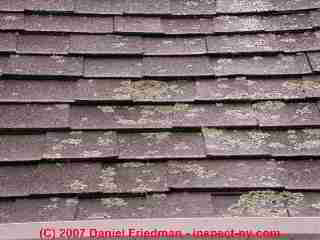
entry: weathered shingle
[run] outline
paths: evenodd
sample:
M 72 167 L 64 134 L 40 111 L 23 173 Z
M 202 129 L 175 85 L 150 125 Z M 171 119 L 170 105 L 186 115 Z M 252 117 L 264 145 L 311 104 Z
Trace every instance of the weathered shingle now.
M 164 33 L 167 34 L 171 35 L 192 34 L 205 34 L 212 33 L 213 31 L 213 25 L 212 18 L 193 18 L 187 17 L 189 18 L 162 18 L 161 20 L 161 24 L 163 28 Z
M 49 34 L 51 35 L 33 34 L 21 34 L 18 36 L 17 51 L 18 53 L 29 54 L 67 54 L 69 50 L 69 36 L 63 35 L 55 35 Z
M 87 57 L 89 58 L 85 58 L 84 75 L 86 77 L 93 77 L 97 78 L 102 77 L 110 77 L 114 78 L 118 77 L 131 78 L 138 78 L 142 77 L 142 59 L 138 57 L 126 58 L 128 57 L 106 58 L 91 58 Z
M 320 70 L 320 52 L 309 52 L 311 53 L 307 53 L 308 58 L 309 58 L 312 69 L 315 72 L 319 72 Z
M 170 128 L 172 125 L 172 106 L 150 106 L 146 105 L 132 106 L 121 106 L 105 105 L 93 106 L 87 105 L 89 106 L 73 106 L 71 113 L 71 127 L 75 129 L 115 129 L 148 128 Z
M 117 135 L 113 132 L 101 132 L 103 131 L 93 132 L 74 131 L 70 132 L 48 132 L 46 139 L 46 150 L 43 158 L 54 159 L 65 159 L 98 158 L 112 158 L 118 156 Z
M 272 75 L 293 75 L 311 73 L 311 70 L 305 55 L 297 54 L 299 55 L 289 55 L 267 56 L 244 57 L 226 58 L 212 58 L 212 64 L 214 69 L 215 75 L 220 76 L 245 75 L 263 76 Z
M 200 132 L 146 132 L 144 133 L 127 133 L 119 134 L 120 154 L 119 158 L 124 159 L 143 159 L 166 158 L 197 158 L 205 156 L 205 152 L 203 138 Z
M 0 30 L 20 30 L 24 29 L 24 14 L 22 13 L 1 13 L 0 11 Z
M 214 74 L 213 69 L 209 62 L 209 58 L 204 56 L 199 57 L 147 57 L 143 58 L 143 64 L 144 76 L 153 77 L 184 77 L 191 76 L 189 77 L 196 76 L 209 76 Z
M 1 32 L 0 35 L 0 52 L 6 52 L 4 53 L 10 52 L 14 52 L 16 51 L 17 41 L 17 35 L 13 33 L 9 33 Z
M 116 32 L 125 33 L 162 33 L 163 31 L 161 24 L 161 22 L 160 17 L 151 17 L 131 16 L 116 16 L 115 19 L 115 30 Z
M 9 59 L 8 66 L 5 73 L 12 75 L 20 75 L 43 76 L 81 76 L 83 73 L 83 60 L 81 57 L 57 56 L 48 56 L 26 55 L 11 55 Z
M 17 12 L 23 12 L 25 3 L 25 0 L 14 0 L 16 1 L 8 0 L 2 0 L 0 3 L 0 11 Z
M 306 96 L 312 98 L 317 97 L 315 98 L 320 97 L 320 80 L 319 75 L 315 75 L 311 76 L 304 76 L 303 79 L 302 84 L 302 88 L 305 93 Z
M 91 1 L 83 0 L 74 0 L 75 10 L 76 13 L 95 14 L 122 14 L 124 11 L 126 7 L 126 0 L 116 0 L 118 1 L 110 0 L 89 0 Z
M 216 12 L 216 0 L 171 0 L 171 13 L 175 15 L 214 15 Z
M 164 0 L 160 1 L 154 0 L 126 0 L 127 4 L 127 9 L 125 12 L 129 14 L 169 14 L 170 12 L 170 0 Z
M 194 37 L 184 37 L 186 38 L 178 37 L 163 38 L 155 37 L 153 38 L 149 37 L 144 39 L 144 44 L 143 46 L 145 55 L 187 55 L 204 54 L 207 52 L 206 47 L 206 43 L 204 38 Z
M 6 70 L 8 65 L 9 57 L 5 55 L 0 55 L 0 77 Z
M 308 13 L 298 13 L 296 14 L 275 15 L 267 16 L 265 16 L 264 19 L 265 30 L 268 31 L 291 31 L 295 30 L 312 29 L 312 19 L 310 14 Z
M 3 103 L 0 107 L 0 115 L 2 116 L 0 120 L 0 129 L 39 129 L 62 128 L 69 128 L 69 105 L 65 104 L 16 104 L 4 105 Z
M 131 36 L 109 35 L 71 35 L 71 46 L 70 53 L 81 54 L 96 54 L 94 55 L 103 54 L 142 54 L 143 50 L 142 49 L 142 37 Z
M 26 10 L 39 11 L 65 12 L 69 12 L 73 11 L 73 0 L 25 0 L 25 8 Z
M 289 209 L 289 215 L 292 217 L 319 217 L 320 215 L 319 202 L 320 204 L 320 195 L 316 192 L 307 192 L 301 194 L 301 200 L 294 207 L 290 208 Z M 313 236 L 308 235 L 306 236 L 302 236 L 307 239 L 314 240 L 318 237 L 314 235 Z M 294 238 L 294 240 L 298 240 L 298 238 Z
M 275 7 L 276 11 L 292 11 L 303 10 L 316 9 L 320 7 L 320 2 L 316 0 L 314 1 L 302 0 L 298 1 L 284 0 L 273 0 L 273 4 Z
M 217 17 L 213 19 L 213 24 L 212 22 L 214 32 L 223 33 L 227 33 L 246 32 L 252 32 L 263 31 L 265 28 L 262 16 L 257 15 L 241 16 L 235 16 L 223 15 Z
M 30 80 L 26 81 L 22 80 L 15 80 L 12 79 L 8 80 L 0 80 L 0 102 L 37 102 L 67 102 L 71 101 L 75 98 L 74 91 L 76 84 L 74 81 L 65 81 L 49 80 L 45 81 L 39 80 Z
M 45 136 L 41 134 L 29 135 L 20 135 L 22 134 L 14 135 L 6 135 L 0 134 L 0 162 L 13 161 L 20 161 L 41 160 L 44 149 Z
M 293 33 L 281 34 L 277 35 L 277 40 L 280 47 L 282 51 L 287 52 L 294 52 L 311 51 L 315 51 L 320 49 L 320 36 L 319 32 L 305 32 L 301 33 Z

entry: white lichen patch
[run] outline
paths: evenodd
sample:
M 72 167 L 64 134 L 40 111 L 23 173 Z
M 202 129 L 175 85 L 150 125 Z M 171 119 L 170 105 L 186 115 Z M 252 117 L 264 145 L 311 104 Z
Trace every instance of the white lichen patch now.
M 126 201 L 122 198 L 104 198 L 102 199 L 101 200 L 101 204 L 106 208 L 110 208 L 117 207 L 119 208 L 128 206 L 128 202 Z
M 176 151 L 183 150 L 188 150 L 192 148 L 186 143 L 182 142 L 180 143 L 174 144 L 174 150 L 178 150 Z
M 76 180 L 70 184 L 69 187 L 70 188 L 74 191 L 83 191 L 87 189 L 88 187 L 89 186 L 83 183 L 83 182 L 79 180 Z
M 153 200 L 160 201 L 165 200 L 169 197 L 165 194 L 152 194 L 151 197 Z
M 314 112 L 310 109 L 310 105 L 306 105 L 301 108 L 302 107 L 300 107 L 296 109 L 296 114 L 300 115 L 311 114 Z
M 65 200 L 65 206 L 70 207 L 74 207 L 78 205 L 79 204 L 79 200 L 75 198 L 69 198 Z
M 88 151 L 86 150 L 82 152 L 81 155 L 81 156 L 86 158 L 91 157 L 98 157 L 102 156 L 103 153 L 99 151 L 95 150 L 91 151 Z
M 154 99 L 162 97 L 168 95 L 168 87 L 169 89 L 168 83 L 164 82 L 165 81 L 145 80 L 139 80 L 141 81 L 136 81 L 132 82 L 132 95 L 134 98 L 141 99 Z
M 159 144 L 163 142 L 165 140 L 170 138 L 171 134 L 170 132 L 159 132 L 157 133 L 143 133 L 141 134 L 144 138 L 148 140 L 153 141 L 157 144 Z
M 116 170 L 114 167 L 107 167 L 102 170 L 102 174 L 99 177 L 101 181 L 102 182 L 97 185 L 103 190 L 107 192 L 113 192 L 117 190 L 118 189 L 118 185 L 115 182 L 115 176 L 117 175 Z
M 214 138 L 224 135 L 224 130 L 215 128 L 206 128 L 202 131 L 204 131 L 205 135 L 211 138 Z
M 146 165 L 146 164 L 139 162 L 128 162 L 120 164 L 121 167 L 128 168 L 138 168 L 145 167 Z
M 227 109 L 225 110 L 225 114 L 231 117 L 232 118 L 234 118 L 244 120 L 248 119 L 253 116 L 253 111 L 251 109 L 247 108 L 248 109 Z
M 82 143 L 82 139 L 80 138 L 67 138 L 69 139 L 65 139 L 61 141 L 61 144 L 78 145 Z
M 114 108 L 111 106 L 98 106 L 96 107 L 104 113 L 113 113 L 114 112 Z
M 113 133 L 111 132 L 107 132 L 102 135 L 104 136 L 99 136 L 97 142 L 98 145 L 101 146 L 109 146 L 113 144 Z
M 169 162 L 169 173 L 172 174 L 176 175 L 177 174 L 183 175 L 184 173 L 188 173 L 201 178 L 209 178 L 217 176 L 217 172 L 212 169 L 207 169 L 199 164 L 189 162 L 183 163 L 175 163 L 171 162 L 170 164 Z
M 320 210 L 320 202 L 316 203 L 315 203 L 311 205 L 313 209 L 314 208 Z
M 280 101 L 267 101 L 263 102 L 260 102 L 252 105 L 254 109 L 266 112 L 273 112 L 281 110 L 282 108 L 286 106 L 286 104 L 284 102 Z

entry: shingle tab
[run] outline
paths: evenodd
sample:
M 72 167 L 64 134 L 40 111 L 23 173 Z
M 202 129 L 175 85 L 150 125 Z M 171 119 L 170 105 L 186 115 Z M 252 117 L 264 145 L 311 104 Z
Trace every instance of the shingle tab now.
M 21 34 L 18 36 L 17 51 L 18 53 L 29 54 L 67 54 L 69 49 L 69 36 L 63 35 L 56 35 L 28 34 Z
M 148 163 L 134 162 L 130 162 L 115 164 L 106 164 L 98 176 L 99 180 L 99 184 L 98 185 L 101 192 L 108 193 L 138 193 L 155 192 L 159 192 L 168 191 L 167 184 L 167 165 L 164 163 Z
M 1 134 L 0 137 L 0 162 L 13 161 L 20 161 L 41 160 L 44 149 L 44 145 L 45 137 L 44 135 L 20 135 L 22 134 L 14 135 L 5 135 Z
M 312 19 L 310 14 L 308 13 L 300 13 L 296 14 L 275 15 L 273 15 L 264 17 L 264 22 L 265 30 L 268 31 L 286 31 L 301 30 L 312 29 Z
M 72 193 L 93 193 L 98 192 L 98 187 L 97 187 L 99 180 L 96 174 L 101 171 L 102 167 L 100 163 L 79 163 L 72 162 L 68 163 L 60 163 L 40 164 L 34 167 L 32 171 L 32 176 L 33 180 L 31 184 L 31 190 L 33 194 L 49 194 Z
M 94 16 L 90 17 L 86 16 L 79 16 L 57 15 L 25 15 L 25 30 L 29 31 L 44 32 L 65 32 L 88 33 L 108 33 L 113 32 L 113 18 L 108 16 L 104 17 L 100 16 Z
M 17 39 L 17 35 L 13 33 L 7 33 L 1 32 L 0 35 L 0 52 L 14 52 L 16 51 Z
M 214 74 L 213 69 L 210 64 L 208 57 L 200 56 L 202 57 L 144 57 L 143 62 L 144 75 L 150 77 L 184 77 L 191 76 L 189 77 L 196 76 L 209 76 Z
M 312 76 L 304 76 L 303 78 L 302 87 L 305 93 L 306 97 L 315 98 L 316 98 L 320 97 L 320 76 L 318 75 L 314 75 Z
M 44 76 L 81 76 L 83 73 L 83 59 L 80 57 L 49 56 L 22 55 L 11 55 L 9 59 L 8 65 L 6 73 L 12 75 L 21 75 Z
M 0 3 L 0 11 L 17 12 L 23 12 L 24 10 L 25 0 L 14 0 L 16 1 L 8 0 L 2 0 Z
M 154 0 L 126 0 L 128 9 L 125 12 L 129 14 L 169 14 L 170 12 L 170 0 L 164 0 L 160 1 Z
M 127 101 L 131 100 L 131 81 L 123 79 L 80 79 L 77 83 L 77 91 L 75 99 L 79 100 L 88 101 L 97 101 L 101 100 L 108 101 Z
M 135 57 L 129 58 L 125 57 L 109 58 L 91 58 L 87 57 L 89 58 L 85 58 L 84 75 L 86 77 L 92 77 L 96 78 L 103 77 L 110 77 L 114 78 L 118 77 L 131 78 L 138 78 L 142 77 L 142 58 Z
M 277 35 L 277 40 L 280 47 L 282 51 L 287 52 L 296 52 L 309 51 L 313 51 L 320 50 L 320 33 L 318 32 L 305 32 L 301 33 L 292 33 L 282 34 Z
M 217 189 L 228 188 L 274 188 L 283 187 L 281 176 L 283 175 L 283 170 L 279 162 L 271 160 L 252 160 L 248 161 L 242 160 L 206 160 L 202 161 L 187 161 L 183 162 L 175 161 L 171 161 L 168 163 L 169 169 L 168 185 L 173 188 L 186 189 L 194 188 L 197 189 L 204 189 L 213 188 Z M 235 169 L 232 171 L 229 169 Z
M 302 84 L 302 80 L 298 78 L 290 79 L 247 79 L 243 77 L 236 78 L 219 78 L 215 80 L 198 80 L 196 83 L 197 92 L 196 97 L 197 100 L 250 100 L 283 99 L 302 99 L 308 94 L 305 94 L 301 86 Z
M 122 106 L 102 105 L 97 106 L 73 106 L 71 113 L 71 127 L 75 129 L 115 129 L 150 128 L 170 128 L 172 125 L 172 106 L 147 106 L 143 105 L 135 106 Z
M 4 55 L 0 55 L 0 76 L 4 73 L 7 68 L 8 63 L 9 59 L 9 57 Z
M 213 28 L 214 32 L 223 33 L 245 32 L 251 32 L 262 31 L 265 29 L 264 22 L 262 16 L 257 15 L 241 16 L 230 16 L 226 15 L 228 16 L 219 16 L 213 19 Z
M 302 193 L 302 199 L 297 206 L 294 207 L 289 209 L 289 213 L 291 217 L 319 217 L 320 215 L 319 202 L 320 204 L 320 197 L 319 193 L 315 192 L 304 192 L 306 193 Z M 313 236 L 308 235 L 306 236 L 301 236 L 308 240 L 316 240 L 318 236 L 314 235 Z M 294 238 L 294 240 L 298 240 L 300 238 Z
M 44 104 L 11 104 L 9 105 L 0 105 L 0 115 L 2 116 L 0 120 L 0 129 L 38 129 L 61 128 L 69 128 L 69 106 L 66 104 L 55 104 L 57 105 L 49 104 L 50 105 Z
M 112 158 L 118 155 L 117 138 L 115 132 L 90 132 L 75 131 L 71 132 L 51 132 L 47 133 L 46 147 L 46 151 L 43 158 L 54 159 L 64 159 L 99 158 Z
M 137 36 L 131 36 L 109 35 L 71 35 L 71 46 L 70 53 L 83 54 L 96 54 L 94 55 L 103 54 L 142 54 L 143 50 L 142 49 L 142 38 Z
M 174 126 L 179 127 L 193 127 L 204 126 L 225 127 L 236 126 L 240 127 L 249 126 L 257 126 L 257 121 L 254 112 L 249 104 L 226 104 L 219 103 L 215 104 L 176 104 L 174 114 Z
M 315 9 L 320 7 L 320 2 L 316 0 L 314 1 L 302 0 L 298 1 L 284 0 L 272 0 L 273 4 L 275 7 L 276 11 L 293 11 L 304 10 Z
M 162 33 L 163 31 L 161 24 L 161 22 L 160 17 L 151 17 L 131 16 L 116 16 L 115 19 L 115 32 L 126 33 Z
M 153 38 L 149 37 L 144 39 L 144 51 L 145 55 L 187 55 L 204 54 L 207 52 L 206 47 L 206 43 L 204 38 L 194 37 L 189 37 L 181 38 L 183 37 L 157 38 L 159 37 Z
M 76 13 L 95 14 L 122 14 L 126 8 L 126 0 L 116 0 L 118 1 L 110 0 L 89 0 L 91 1 L 83 0 L 74 0 L 75 7 L 75 11 Z
M 0 30 L 20 30 L 24 29 L 24 14 L 22 13 L 0 13 Z
M 187 17 L 189 18 L 162 18 L 161 21 L 162 26 L 165 33 L 171 35 L 192 34 L 203 34 L 212 33 L 213 31 L 213 22 L 212 18 L 193 18 Z
M 0 80 L 0 102 L 56 102 L 64 102 L 73 101 L 74 97 L 74 91 L 76 83 L 73 81 L 65 81 L 49 80 L 45 81 L 39 80 L 13 80 Z
M 307 53 L 308 57 L 309 58 L 312 69 L 315 72 L 320 72 L 320 52 L 309 52 L 311 53 Z
M 26 10 L 39 11 L 43 11 L 62 12 L 72 12 L 73 10 L 73 0 L 25 0 L 25 8 Z
M 256 116 L 259 122 L 259 126 L 265 127 L 266 126 L 270 127 L 273 126 L 281 127 L 316 126 L 320 126 L 320 113 L 315 103 L 307 103 L 303 102 L 297 103 L 286 103 L 282 101 L 267 101 L 265 102 L 259 102 L 253 105 L 256 112 Z
M 311 73 L 311 70 L 305 55 L 301 54 L 296 55 L 290 55 L 266 56 L 245 57 L 229 58 L 212 58 L 212 64 L 214 68 L 215 75 L 220 76 L 245 75 L 261 76 L 274 75 L 295 75 L 302 74 Z
M 203 138 L 200 132 L 146 132 L 144 133 L 137 133 L 119 134 L 120 152 L 119 158 L 124 159 L 143 159 L 166 158 L 197 158 L 205 156 L 205 152 Z
M 214 15 L 216 12 L 216 0 L 171 0 L 171 13 L 175 15 Z
M 276 35 L 272 34 L 261 34 L 253 35 L 235 35 L 227 36 L 229 35 L 215 36 L 211 36 L 207 37 L 208 51 L 210 53 L 218 54 L 233 53 L 249 53 L 272 52 L 280 52 L 280 47 L 278 41 L 277 43 Z
M 273 1 L 271 0 L 254 0 L 250 1 L 242 0 L 217 0 L 217 12 L 222 13 L 246 13 L 265 12 L 274 10 Z
M 133 81 L 131 85 L 131 94 L 133 101 L 142 102 L 180 102 L 187 101 L 189 102 L 194 100 L 195 92 L 195 85 L 194 81 L 190 80 L 172 80 L 160 81 L 148 79 L 149 80 L 141 80 Z

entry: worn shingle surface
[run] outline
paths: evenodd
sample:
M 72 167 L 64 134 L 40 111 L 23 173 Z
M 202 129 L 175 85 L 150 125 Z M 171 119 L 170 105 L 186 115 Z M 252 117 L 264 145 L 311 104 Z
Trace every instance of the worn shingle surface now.
M 256 217 L 292 217 L 319 216 L 320 186 L 319 176 L 320 156 L 320 4 L 318 0 L 162 0 L 2 0 L 0 7 L 0 223 L 15 222 L 71 220 L 77 219 L 223 217 L 247 216 Z

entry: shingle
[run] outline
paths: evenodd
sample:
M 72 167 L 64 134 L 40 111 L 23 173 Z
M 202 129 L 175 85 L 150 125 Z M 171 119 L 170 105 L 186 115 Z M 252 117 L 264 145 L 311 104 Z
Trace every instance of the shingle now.
M 311 75 L 313 76 L 304 76 L 303 79 L 302 84 L 302 88 L 305 93 L 306 97 L 312 97 L 316 98 L 320 97 L 320 76 L 316 75 Z
M 37 80 L 0 80 L 0 102 L 56 102 L 64 102 L 71 101 L 75 98 L 74 96 L 75 82 L 73 81 L 45 80 L 47 81 Z
M 7 68 L 9 57 L 4 55 L 0 55 L 0 76 L 4 73 Z
M 101 171 L 102 167 L 100 163 L 79 163 L 71 162 L 69 163 L 59 163 L 39 164 L 33 168 L 32 173 L 32 177 L 31 190 L 33 194 L 45 194 L 78 193 L 94 193 L 99 191 L 98 186 L 99 180 L 96 174 Z
M 17 12 L 23 12 L 24 10 L 24 4 L 25 6 L 24 0 L 14 0 L 16 1 L 8 0 L 2 0 L 0 3 L 0 11 Z
M 284 179 L 285 183 L 285 187 L 288 189 L 299 190 L 299 189 L 306 190 L 304 189 L 312 190 L 310 189 L 317 190 L 320 188 L 320 181 L 318 175 L 318 173 L 320 169 L 319 160 L 309 160 L 303 159 L 305 160 L 289 161 L 291 160 L 285 161 L 283 163 L 283 168 L 287 171 L 287 175 Z
M 283 170 L 279 162 L 271 160 L 251 160 L 247 161 L 243 160 L 237 160 L 233 161 L 227 160 L 200 160 L 198 161 L 187 161 L 183 162 L 175 161 L 169 161 L 168 166 L 169 177 L 168 183 L 169 187 L 184 189 L 188 189 L 192 188 L 197 189 L 209 189 L 236 188 L 272 188 L 283 187 L 282 181 Z M 229 170 L 233 168 L 233 172 Z
M 20 30 L 24 29 L 24 14 L 22 13 L 0 13 L 0 30 Z
M 113 18 L 108 16 L 107 17 L 95 16 L 90 17 L 86 16 L 50 15 L 26 15 L 25 20 L 25 30 L 29 31 L 44 32 L 65 32 L 88 33 L 108 33 L 113 32 Z
M 276 11 L 293 11 L 304 10 L 315 9 L 320 7 L 320 2 L 316 0 L 317 1 L 299 0 L 301 1 L 282 0 L 272 0 L 274 6 Z
M 67 54 L 69 49 L 69 36 L 63 35 L 52 35 L 32 34 L 21 34 L 18 36 L 17 51 L 18 53 L 31 54 Z
M 151 17 L 131 16 L 116 16 L 115 19 L 115 32 L 126 33 L 162 33 L 163 31 L 161 24 L 161 21 L 159 17 Z
M 38 129 L 61 128 L 69 128 L 69 105 L 65 104 L 11 104 L 9 105 L 0 105 L 0 115 L 2 116 L 0 120 L 0 129 Z
M 181 37 L 157 38 L 159 37 L 153 38 L 149 37 L 144 39 L 144 51 L 145 55 L 187 55 L 204 54 L 207 52 L 206 47 L 206 43 L 204 38 L 191 37 L 187 37 L 183 38 Z
M 71 113 L 71 127 L 75 129 L 117 129 L 148 128 L 170 128 L 172 125 L 172 106 L 150 106 L 146 105 L 128 106 L 119 106 L 105 105 L 93 106 L 87 105 L 89 106 L 73 106 Z
M 307 53 L 311 66 L 312 70 L 315 72 L 320 72 L 320 52 L 309 52 L 311 53 Z
M 6 73 L 12 75 L 21 75 L 44 76 L 81 76 L 83 73 L 83 59 L 80 57 L 48 56 L 24 55 L 11 55 L 9 59 L 8 65 Z
M 25 8 L 26 10 L 39 11 L 43 11 L 62 12 L 69 12 L 73 11 L 73 0 L 25 0 Z
M 76 213 L 76 208 L 78 203 L 78 199 L 68 198 L 36 198 L 32 199 L 28 198 L 18 199 L 12 204 L 12 210 L 8 214 L 7 218 L 7 222 L 32 222 L 55 221 L 67 221 L 73 220 Z
M 249 1 L 243 0 L 217 0 L 217 12 L 222 13 L 248 13 L 263 12 L 270 11 L 274 10 L 273 1 L 271 0 L 253 0 Z
M 195 158 L 204 157 L 205 155 L 204 143 L 203 138 L 200 132 L 147 132 L 143 133 L 127 133 L 119 134 L 120 152 L 120 159 L 142 159 L 165 158 Z
M 117 138 L 115 132 L 104 132 L 100 131 L 96 132 L 91 132 L 74 131 L 70 132 L 51 132 L 47 133 L 46 146 L 46 151 L 43 158 L 54 159 L 65 159 L 98 158 L 112 158 L 118 155 Z
M 71 46 L 70 53 L 83 54 L 97 54 L 95 55 L 102 54 L 142 54 L 143 50 L 142 49 L 142 37 L 132 36 L 108 35 L 71 35 Z
M 212 33 L 213 31 L 213 25 L 212 18 L 193 18 L 189 17 L 187 18 L 165 18 L 161 19 L 161 24 L 165 33 L 170 35 L 191 34 L 203 34 Z
M 14 135 L 6 135 L 0 134 L 0 162 L 13 161 L 22 161 L 39 160 L 42 158 L 42 154 L 44 150 L 44 145 L 45 135 L 20 135 L 22 134 Z
M 132 89 L 131 94 L 133 100 L 139 102 L 176 102 L 189 101 L 189 102 L 194 100 L 195 92 L 195 86 L 194 81 L 190 80 L 184 80 L 160 81 L 148 79 L 149 80 L 142 80 L 132 81 L 131 88 Z
M 183 192 L 179 193 L 160 194 L 148 195 L 148 206 L 151 210 L 151 218 L 182 218 L 203 217 L 207 217 L 212 216 L 213 211 L 211 201 L 211 197 L 210 193 L 192 193 Z
M 14 205 L 15 200 L 13 199 L 0 199 L 0 209 L 1 213 L 0 218 L 0 223 L 7 223 L 11 222 L 11 218 L 10 218 L 12 211 L 13 213 L 15 212 Z
M 319 207 L 320 203 L 320 197 L 319 193 L 315 192 L 303 192 L 305 193 L 301 193 L 302 199 L 296 206 L 289 209 L 289 215 L 292 217 L 319 217 L 320 215 L 320 211 Z M 303 235 L 303 239 L 309 240 L 316 240 L 318 236 L 309 237 L 311 236 L 309 235 L 308 237 Z M 302 238 L 294 238 L 294 240 L 302 239 Z
M 32 180 L 33 180 L 31 175 L 32 167 L 31 165 L 26 165 L 22 166 L 1 166 L 0 171 L 0 196 L 3 197 L 16 197 L 27 196 L 32 193 L 31 192 L 31 186 Z
M 17 35 L 13 33 L 9 33 L 1 32 L 0 35 L 0 52 L 14 52 L 16 51 L 17 39 Z
M 229 35 L 215 36 L 211 36 L 207 37 L 208 51 L 210 53 L 218 54 L 233 53 L 250 53 L 273 52 L 279 52 L 280 48 L 275 35 L 273 34 L 258 34 L 256 35 L 235 35 L 227 36 Z
M 209 58 L 204 56 L 199 57 L 144 57 L 143 62 L 144 75 L 150 77 L 171 77 L 204 76 L 208 76 L 213 75 L 213 69 L 209 62 Z
M 199 80 L 196 82 L 197 92 L 196 99 L 199 100 L 246 100 L 283 99 L 300 99 L 304 98 L 306 94 L 303 91 L 301 86 L 302 80 L 298 78 L 296 79 L 248 79 L 241 77 L 236 78 L 219 78 L 215 80 L 212 79 L 208 80 Z
M 203 126 L 226 127 L 235 126 L 239 127 L 250 126 L 257 126 L 257 121 L 254 112 L 249 104 L 224 104 L 220 103 L 214 104 L 176 104 L 174 114 L 174 126 L 179 127 L 194 127 Z
M 296 55 L 289 55 L 267 56 L 244 57 L 228 58 L 212 58 L 212 64 L 214 69 L 215 75 L 220 76 L 245 75 L 261 76 L 280 75 L 293 75 L 311 73 L 311 70 L 305 55 L 298 54 Z
M 237 204 L 237 203 L 239 199 L 239 195 L 230 195 L 232 194 L 222 195 L 218 194 L 216 195 L 212 195 L 212 199 L 213 211 L 212 217 L 233 217 L 233 216 L 232 212 L 229 212 L 229 207 L 234 205 Z
M 320 12 L 319 10 L 317 11 L 312 11 L 311 14 L 312 23 L 313 27 L 319 27 L 320 25 Z
M 207 155 L 212 156 L 260 156 L 269 155 L 265 146 L 270 135 L 269 133 L 263 132 L 259 130 L 229 130 L 223 129 L 209 128 L 203 130 L 205 139 L 206 149 Z
M 260 126 L 265 127 L 269 127 L 273 126 L 282 127 L 315 126 L 319 126 L 320 122 L 320 113 L 315 103 L 307 103 L 303 102 L 295 103 L 286 103 L 282 101 L 268 101 L 264 102 L 259 102 L 253 105 L 253 107 L 256 112 L 256 116 L 258 120 Z
M 249 32 L 264 31 L 265 27 L 265 24 L 263 20 L 262 16 L 256 15 L 251 15 L 247 16 L 246 15 L 242 16 L 219 16 L 213 19 L 213 28 L 214 32 L 224 33 L 245 32 Z
M 167 167 L 166 163 L 152 163 L 130 162 L 125 163 L 111 164 L 106 164 L 100 173 L 98 173 L 99 182 L 98 185 L 101 192 L 108 193 L 138 193 L 155 192 L 159 192 L 168 191 L 167 186 Z
M 216 13 L 216 0 L 171 0 L 171 13 L 175 15 L 212 15 Z
M 146 207 L 146 197 L 141 197 L 135 196 L 133 197 L 112 197 L 96 199 L 81 199 L 79 205 L 79 213 L 77 219 L 83 220 L 88 219 L 88 220 L 99 219 L 112 219 L 117 218 L 115 219 L 132 218 L 147 218 L 150 214 L 150 209 Z
M 276 15 L 266 16 L 263 18 L 264 22 L 265 30 L 268 31 L 287 31 L 307 29 L 312 29 L 312 19 L 310 14 L 306 13 L 297 13 L 299 14 L 294 14 Z
M 309 51 L 313 51 L 320 50 L 320 44 L 319 42 L 320 36 L 319 32 L 304 32 L 302 33 L 292 33 L 282 34 L 277 35 L 277 39 L 279 46 L 283 52 L 296 52 Z
M 96 101 L 100 100 L 111 101 L 127 101 L 131 100 L 130 90 L 131 80 L 111 79 L 80 79 L 77 83 L 76 99 L 86 101 Z
M 117 77 L 134 78 L 138 78 L 142 77 L 142 59 L 137 57 L 129 58 L 121 57 L 123 58 L 85 58 L 84 75 L 86 77 L 93 77 L 97 78 L 102 77 L 110 77 L 114 78 Z
M 110 0 L 89 0 L 91 1 L 83 0 L 74 0 L 75 4 L 75 12 L 79 13 L 94 14 L 122 14 L 124 11 L 126 7 L 126 0 L 116 0 L 118 1 Z
M 170 12 L 170 0 L 164 0 L 160 1 L 154 0 L 127 0 L 127 8 L 129 8 L 125 12 L 129 14 L 169 14 Z

